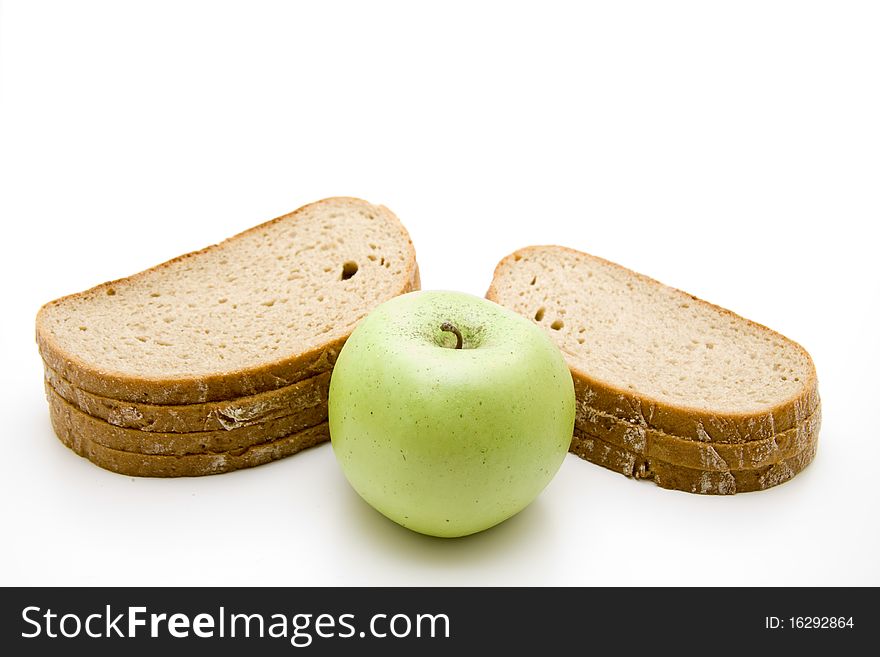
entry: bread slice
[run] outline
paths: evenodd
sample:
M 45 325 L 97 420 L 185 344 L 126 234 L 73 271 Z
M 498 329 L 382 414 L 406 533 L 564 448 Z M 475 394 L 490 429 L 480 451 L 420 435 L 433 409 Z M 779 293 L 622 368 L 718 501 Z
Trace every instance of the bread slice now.
M 527 247 L 508 256 L 499 263 L 486 297 L 522 314 L 544 327 L 560 348 L 572 372 L 578 404 L 576 426 L 611 444 L 615 441 L 632 453 L 673 458 L 690 465 L 705 457 L 700 466 L 722 472 L 764 467 L 806 452 L 800 448 L 806 436 L 817 434 L 821 416 L 817 379 L 812 359 L 802 347 L 768 328 L 603 259 L 559 246 Z M 593 452 L 579 451 L 588 458 Z
M 818 431 L 812 434 L 809 441 L 803 449 L 789 457 L 772 464 L 753 469 L 722 471 L 686 467 L 658 459 L 648 459 L 589 434 L 576 428 L 570 450 L 578 456 L 631 478 L 652 480 L 662 488 L 701 494 L 724 495 L 763 490 L 786 482 L 807 467 L 814 458 L 817 447 Z
M 327 404 L 325 400 L 312 407 L 303 409 L 299 413 L 229 430 L 225 429 L 182 433 L 147 432 L 136 429 L 115 426 L 81 411 L 58 395 L 50 385 L 46 384 L 46 394 L 54 424 L 61 422 L 77 435 L 87 436 L 91 442 L 115 450 L 154 455 L 168 455 L 181 456 L 191 454 L 224 452 L 246 448 L 291 434 L 326 421 L 327 417 Z
M 182 405 L 160 405 L 121 401 L 93 394 L 77 388 L 46 365 L 45 380 L 58 395 L 81 411 L 116 426 L 136 429 L 142 432 L 183 433 L 234 430 L 294 415 L 327 402 L 330 376 L 327 372 L 308 378 L 291 385 L 254 395 L 221 401 Z M 141 437 L 145 446 L 156 439 Z M 152 453 L 151 448 L 137 450 Z
M 526 247 L 500 261 L 486 297 L 525 315 L 547 330 L 562 351 L 579 387 L 578 398 L 598 410 L 681 437 L 710 442 L 743 442 L 768 438 L 799 424 L 819 405 L 815 368 L 807 352 L 796 343 L 763 326 L 608 261 L 560 246 Z
M 260 465 L 292 455 L 304 449 L 329 440 L 329 429 L 326 422 L 279 438 L 240 449 L 206 454 L 189 454 L 180 456 L 166 455 L 151 455 L 112 449 L 91 440 L 90 435 L 79 427 L 66 421 L 65 417 L 50 413 L 53 429 L 63 443 L 77 453 L 103 468 L 118 473 L 130 476 L 153 477 L 174 477 L 212 475 Z
M 50 302 L 41 308 L 36 319 L 36 340 L 45 364 L 79 389 L 108 398 L 152 404 L 192 404 L 247 396 L 281 388 L 331 369 L 337 353 L 359 320 L 380 302 L 420 287 L 413 244 L 400 222 L 387 208 L 351 198 L 330 198 L 306 206 L 202 250 L 179 257 L 135 275 Z

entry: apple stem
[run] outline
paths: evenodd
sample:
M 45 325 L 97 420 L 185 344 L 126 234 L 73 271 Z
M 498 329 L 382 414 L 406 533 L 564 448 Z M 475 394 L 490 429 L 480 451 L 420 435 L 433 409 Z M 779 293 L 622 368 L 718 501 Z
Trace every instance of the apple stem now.
M 446 321 L 439 326 L 442 331 L 449 332 L 453 333 L 456 337 L 457 341 L 455 349 L 461 349 L 463 344 L 463 340 L 462 335 L 458 328 L 450 322 Z

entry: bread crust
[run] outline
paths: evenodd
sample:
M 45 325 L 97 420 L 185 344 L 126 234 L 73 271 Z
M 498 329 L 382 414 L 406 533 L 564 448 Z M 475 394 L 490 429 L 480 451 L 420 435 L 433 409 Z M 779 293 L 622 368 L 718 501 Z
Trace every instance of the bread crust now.
M 685 467 L 714 471 L 746 470 L 762 468 L 792 457 L 801 451 L 815 439 L 821 425 L 821 411 L 819 407 L 799 424 L 770 438 L 746 442 L 731 443 L 705 442 L 682 438 L 618 418 L 579 402 L 576 408 L 575 426 L 583 432 L 638 455 Z
M 229 431 L 297 414 L 320 404 L 327 404 L 330 373 L 325 372 L 290 385 L 254 395 L 220 401 L 177 405 L 159 405 L 116 400 L 85 391 L 75 386 L 46 365 L 44 371 L 46 382 L 58 395 L 81 411 L 115 426 L 135 429 L 144 432 L 180 433 L 219 431 Z
M 631 478 L 652 480 L 662 488 L 707 495 L 726 495 L 763 490 L 784 483 L 806 468 L 815 457 L 818 439 L 818 429 L 813 433 L 805 447 L 795 454 L 778 462 L 753 469 L 738 469 L 723 471 L 691 468 L 644 456 L 610 443 L 576 428 L 574 434 L 570 451 L 584 459 Z
M 220 454 L 250 448 L 306 429 L 326 421 L 327 417 L 327 407 L 326 400 L 296 414 L 229 430 L 217 430 L 182 433 L 147 432 L 129 428 L 115 426 L 81 411 L 64 399 L 47 382 L 46 393 L 53 425 L 62 441 L 66 442 L 62 434 L 74 437 L 81 442 L 86 439 L 91 444 L 115 451 L 149 455 L 162 455 L 180 457 L 192 455 Z
M 504 272 L 513 263 L 531 254 L 548 249 L 558 249 L 582 258 L 595 259 L 652 285 L 669 289 L 686 296 L 694 302 L 708 306 L 723 314 L 744 322 L 792 345 L 804 355 L 809 365 L 809 373 L 797 394 L 757 412 L 742 413 L 738 412 L 712 411 L 664 402 L 598 379 L 577 367 L 563 350 L 573 376 L 578 402 L 587 404 L 597 410 L 638 425 L 681 438 L 710 443 L 741 443 L 771 439 L 779 433 L 784 432 L 797 426 L 812 415 L 820 405 L 817 376 L 812 359 L 802 346 L 768 328 L 725 309 L 612 262 L 566 247 L 552 245 L 525 247 L 503 258 L 496 267 L 486 298 L 498 302 L 498 288 L 504 277 Z
M 370 205 L 363 200 L 347 197 L 337 197 L 313 203 L 244 231 L 217 244 L 186 254 L 125 278 L 103 283 L 88 290 L 51 301 L 41 308 L 36 317 L 36 341 L 41 355 L 46 364 L 74 386 L 94 394 L 124 401 L 158 404 L 190 404 L 222 400 L 252 395 L 290 385 L 307 378 L 331 370 L 339 351 L 350 333 L 332 335 L 322 342 L 299 353 L 286 355 L 253 367 L 219 372 L 211 375 L 156 378 L 140 377 L 103 368 L 99 363 L 90 363 L 63 348 L 45 326 L 43 318 L 48 310 L 85 295 L 98 293 L 150 275 L 154 270 L 221 248 L 244 235 L 263 229 L 272 224 L 295 217 L 316 205 L 345 202 Z M 386 206 L 370 206 L 382 214 L 407 242 L 408 253 L 401 277 L 400 287 L 396 295 L 419 289 L 420 281 L 414 248 L 407 232 L 397 217 Z
M 292 455 L 305 449 L 329 440 L 329 429 L 326 422 L 279 438 L 236 450 L 207 454 L 190 454 L 181 456 L 165 455 L 151 455 L 113 449 L 93 441 L 77 427 L 68 423 L 64 418 L 50 412 L 53 428 L 63 444 L 100 467 L 123 475 L 143 477 L 175 477 L 212 475 L 260 465 Z

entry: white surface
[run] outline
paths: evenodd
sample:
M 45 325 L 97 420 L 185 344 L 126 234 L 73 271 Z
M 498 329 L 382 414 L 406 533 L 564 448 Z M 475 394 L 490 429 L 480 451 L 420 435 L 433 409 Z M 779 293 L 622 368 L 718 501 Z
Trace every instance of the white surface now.
M 3 3 L 0 7 L 0 211 L 3 227 L 2 413 L 4 450 L 0 584 L 442 584 L 665 584 L 878 585 L 877 411 L 880 181 L 880 8 L 874 3 L 760 2 L 727 3 L 444 3 L 429 10 L 420 3 Z M 268 466 L 221 476 L 174 480 L 132 479 L 101 470 L 61 446 L 50 430 L 32 328 L 40 303 L 135 271 L 215 241 L 311 201 L 339 193 L 386 204 L 402 218 L 415 242 L 425 287 L 485 293 L 498 258 L 528 243 L 561 243 L 609 258 L 767 324 L 807 346 L 816 360 L 825 408 L 818 460 L 793 481 L 772 490 L 726 498 L 688 495 L 629 480 L 571 456 L 538 501 L 519 516 L 484 534 L 450 542 L 412 534 L 373 512 L 347 487 L 328 444 Z

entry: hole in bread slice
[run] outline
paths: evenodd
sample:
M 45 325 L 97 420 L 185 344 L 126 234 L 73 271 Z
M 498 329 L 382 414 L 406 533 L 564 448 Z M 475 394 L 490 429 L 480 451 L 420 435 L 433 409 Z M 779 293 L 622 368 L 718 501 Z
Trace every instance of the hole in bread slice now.
M 343 264 L 341 276 L 341 280 L 348 280 L 352 278 L 358 271 L 358 266 L 356 262 L 352 261 L 347 261 Z

